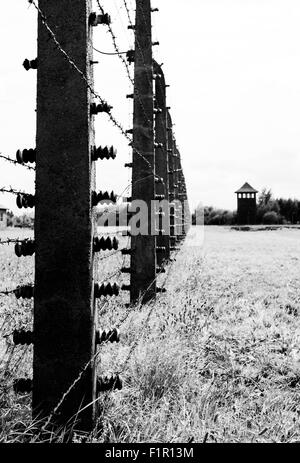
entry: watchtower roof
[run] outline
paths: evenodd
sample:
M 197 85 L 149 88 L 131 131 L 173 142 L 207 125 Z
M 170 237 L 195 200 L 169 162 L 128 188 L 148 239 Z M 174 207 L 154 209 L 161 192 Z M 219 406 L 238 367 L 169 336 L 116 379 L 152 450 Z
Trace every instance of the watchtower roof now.
M 236 194 L 241 193 L 258 193 L 258 191 L 253 188 L 250 184 L 246 182 L 240 189 L 235 192 Z

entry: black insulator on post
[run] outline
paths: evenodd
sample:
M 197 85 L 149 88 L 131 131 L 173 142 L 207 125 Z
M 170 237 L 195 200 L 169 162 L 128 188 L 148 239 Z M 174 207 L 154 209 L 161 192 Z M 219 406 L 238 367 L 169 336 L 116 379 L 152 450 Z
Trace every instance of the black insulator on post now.
M 23 207 L 23 196 L 20 194 L 18 194 L 16 200 L 17 207 L 20 209 Z
M 101 160 L 108 159 L 115 159 L 117 154 L 117 152 L 114 148 L 113 146 L 109 147 L 108 146 L 102 147 L 101 146 L 98 148 L 94 147 L 92 154 L 92 160 L 95 161 L 99 159 Z
M 91 201 L 92 199 L 92 204 L 93 208 L 95 206 L 97 206 L 98 202 L 98 197 L 97 192 L 93 191 L 92 192 L 92 196 Z
M 166 293 L 167 292 L 166 288 L 161 288 L 157 287 L 156 289 L 157 293 Z
M 17 299 L 22 298 L 26 299 L 30 299 L 34 297 L 34 286 L 30 285 L 23 285 L 25 286 L 20 286 L 15 289 L 14 292 L 15 295 Z
M 109 14 L 106 14 L 108 13 L 98 15 L 94 12 L 92 12 L 89 17 L 89 24 L 90 26 L 105 25 L 110 25 L 111 23 L 111 18 Z
M 25 59 L 23 63 L 23 66 L 25 69 L 27 71 L 31 69 L 37 69 L 38 64 L 38 60 L 37 59 L 31 60 Z
M 32 163 L 36 162 L 36 149 L 29 148 L 31 149 L 25 149 L 21 151 L 22 150 L 17 150 L 16 155 L 16 161 L 21 164 L 28 163 Z
M 22 378 L 14 381 L 13 388 L 15 393 L 20 394 L 24 393 L 28 393 L 32 392 L 33 387 L 33 383 L 31 379 Z
M 16 159 L 18 163 L 23 164 L 24 160 L 23 162 L 23 154 L 21 150 L 17 150 L 16 155 Z
M 122 255 L 131 255 L 132 252 L 131 249 L 127 248 L 121 250 Z
M 91 115 L 96 115 L 99 113 L 103 113 L 101 112 L 107 113 L 109 114 L 112 108 L 113 107 L 109 105 L 105 102 L 104 102 L 97 105 L 96 103 L 92 103 L 90 106 L 90 111 Z
M 119 375 L 117 373 L 116 375 L 112 375 L 111 377 L 104 376 L 106 377 L 98 377 L 97 380 L 97 394 L 104 392 L 117 390 L 121 390 L 123 386 L 122 381 Z
M 130 291 L 131 289 L 131 285 L 127 285 L 123 284 L 121 288 L 122 291 Z
M 25 163 L 32 163 L 36 162 L 36 149 L 29 148 L 31 149 L 24 149 L 22 153 L 22 162 Z
M 157 245 L 156 250 L 156 252 L 159 253 L 165 253 L 166 251 L 166 247 L 158 247 Z
M 105 241 L 103 237 L 99 238 L 100 237 L 95 237 L 93 241 L 93 248 L 94 252 L 100 252 L 102 250 L 106 250 L 105 243 Z
M 96 333 L 96 340 L 95 338 L 96 344 L 100 344 L 105 342 L 109 342 L 114 343 L 114 342 L 118 343 L 120 340 L 120 333 L 118 329 L 117 328 L 113 328 L 113 329 L 108 331 L 104 330 L 101 332 L 97 330 Z
M 22 208 L 33 208 L 35 205 L 35 196 L 31 195 L 32 194 L 19 193 L 17 196 L 16 201 L 17 207 L 21 209 Z
M 32 331 L 27 331 L 23 329 L 21 330 L 14 330 L 13 335 L 13 341 L 15 345 L 29 345 L 33 344 L 33 335 Z
M 113 296 L 118 296 L 120 291 L 120 288 L 115 282 L 112 286 L 111 283 L 106 284 L 104 283 L 100 284 L 96 283 L 94 287 L 94 292 L 95 298 L 99 298 L 102 296 L 106 297 L 108 296 L 112 297 Z
M 127 60 L 130 63 L 128 64 L 134 63 L 135 59 L 135 50 L 129 50 L 126 54 Z
M 35 196 L 30 194 L 28 194 L 27 196 L 26 194 L 26 198 L 27 204 L 29 208 L 33 208 L 35 205 Z
M 21 257 L 23 255 L 22 250 L 22 243 L 19 243 L 19 242 L 15 244 L 15 253 L 17 257 Z
M 112 241 L 111 238 L 107 237 L 109 238 L 106 238 L 106 249 L 110 251 L 113 249 Z
M 128 268 L 124 267 L 122 268 L 121 269 L 121 273 L 125 273 L 130 274 L 131 272 L 131 268 L 130 267 Z
M 110 237 L 104 238 L 105 237 L 98 238 L 100 237 L 95 237 L 93 242 L 93 246 L 94 252 L 97 252 L 109 250 L 115 249 L 113 250 L 118 250 L 119 242 L 115 237 L 112 240 Z
M 24 256 L 24 257 L 33 255 L 35 251 L 35 242 L 32 240 L 24 240 L 26 241 L 18 242 L 15 245 L 15 253 L 17 256 L 18 257 Z
M 116 203 L 117 201 L 117 195 L 115 195 L 113 191 L 111 193 L 107 192 L 103 192 L 101 191 L 98 193 L 94 191 L 92 193 L 92 205 L 93 207 L 100 203 L 100 202 L 105 201 Z

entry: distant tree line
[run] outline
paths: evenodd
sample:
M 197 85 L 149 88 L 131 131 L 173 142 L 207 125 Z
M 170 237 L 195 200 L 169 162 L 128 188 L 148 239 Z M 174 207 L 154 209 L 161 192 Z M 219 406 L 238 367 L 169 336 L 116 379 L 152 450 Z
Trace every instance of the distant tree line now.
M 300 223 L 300 201 L 296 199 L 286 199 L 282 198 L 276 199 L 274 198 L 271 190 L 264 188 L 258 197 L 257 214 L 256 223 L 269 225 L 272 224 L 295 224 Z M 204 225 L 235 225 L 237 222 L 237 212 L 209 207 L 204 207 Z M 199 215 L 199 210 L 195 210 L 192 217 L 193 223 L 194 225 L 196 222 L 196 214 Z
M 204 224 L 207 225 L 232 225 L 236 224 L 237 220 L 237 214 L 234 210 L 234 212 L 226 210 L 220 209 L 215 208 L 210 206 L 211 207 L 205 207 L 204 210 Z M 194 216 L 193 214 L 193 224 L 194 222 Z
M 300 201 L 296 199 L 283 199 L 285 198 L 274 199 L 273 195 L 271 190 L 263 189 L 258 198 L 257 215 L 257 222 L 265 224 L 295 224 L 300 223 Z

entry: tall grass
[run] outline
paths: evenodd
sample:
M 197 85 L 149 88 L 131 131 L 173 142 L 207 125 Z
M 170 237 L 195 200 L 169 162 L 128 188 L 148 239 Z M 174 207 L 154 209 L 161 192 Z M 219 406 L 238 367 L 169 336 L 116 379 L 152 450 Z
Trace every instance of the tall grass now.
M 120 345 L 110 344 L 102 348 L 99 374 L 109 374 L 123 369 L 124 386 L 122 390 L 104 394 L 99 398 L 100 414 L 97 425 L 90 435 L 79 433 L 72 427 L 47 435 L 39 435 L 37 423 L 30 422 L 30 396 L 15 396 L 11 390 L 1 389 L 1 442 L 47 440 L 65 442 L 68 438 L 78 442 L 187 442 L 191 440 L 214 442 L 299 442 L 300 392 L 300 230 L 280 230 L 275 232 L 243 233 L 225 228 L 209 227 L 206 232 L 204 248 L 184 246 L 172 268 L 167 284 L 168 293 L 158 297 L 155 306 L 133 307 L 122 327 Z M 110 328 L 124 317 L 126 300 L 123 294 L 119 299 L 107 301 L 99 307 L 99 320 L 101 328 Z M 105 269 L 109 274 L 120 264 L 116 257 Z M 22 317 L 28 308 L 20 307 L 16 317 Z M 12 310 L 2 302 L 2 314 Z M 9 385 L 9 381 L 3 376 L 1 386 Z M 138 343 L 127 362 L 133 343 Z M 28 368 L 29 357 L 22 368 Z M 16 307 L 15 300 L 9 303 Z

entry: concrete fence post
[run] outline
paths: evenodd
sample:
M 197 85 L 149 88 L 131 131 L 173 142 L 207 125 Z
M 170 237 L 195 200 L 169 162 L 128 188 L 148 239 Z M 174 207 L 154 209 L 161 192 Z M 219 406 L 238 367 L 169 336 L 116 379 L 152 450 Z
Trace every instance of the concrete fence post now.
M 57 40 L 86 78 L 89 84 L 93 86 L 93 75 L 91 67 L 92 53 L 92 33 L 89 24 L 91 0 L 39 0 L 39 6 L 44 16 L 39 15 L 38 28 L 37 111 L 37 133 L 35 237 L 36 243 L 35 270 L 33 396 L 33 415 L 37 418 L 45 416 L 51 412 L 71 385 L 76 382 L 69 394 L 65 397 L 54 418 L 60 422 L 64 422 L 95 400 L 95 378 L 93 360 L 95 349 L 95 316 L 93 286 L 93 257 L 92 244 L 95 224 L 91 200 L 91 192 L 95 186 L 95 173 L 91 157 L 91 149 L 94 144 L 94 131 L 90 108 L 93 98 L 82 76 L 72 66 L 50 37 L 43 21 L 47 23 L 55 34 Z M 92 426 L 96 407 L 90 404 L 78 417 L 81 429 L 88 429 Z
M 154 109 L 152 41 L 151 22 L 151 0 L 140 0 L 136 2 L 135 47 L 134 64 L 135 62 L 134 81 L 135 85 L 134 92 L 133 144 L 132 187 L 132 198 L 133 206 L 138 201 L 143 201 L 147 207 L 146 211 L 142 211 L 140 220 L 144 223 L 146 233 L 136 235 L 132 231 L 131 244 L 131 272 L 130 297 L 132 304 L 142 298 L 142 302 L 146 302 L 156 296 L 156 237 L 152 230 L 152 202 L 155 198 L 155 167 L 154 144 Z M 134 207 L 131 212 L 137 212 Z

